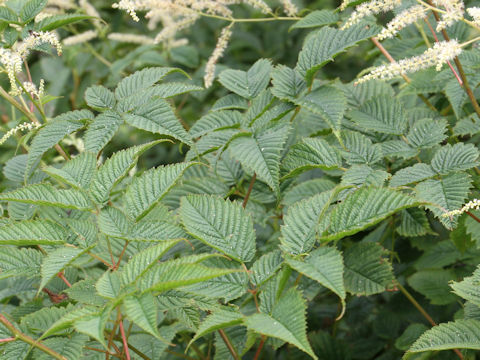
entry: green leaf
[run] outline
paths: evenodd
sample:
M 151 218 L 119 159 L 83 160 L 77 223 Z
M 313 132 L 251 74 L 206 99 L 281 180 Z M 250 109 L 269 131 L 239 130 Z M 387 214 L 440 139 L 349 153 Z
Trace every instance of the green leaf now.
M 89 126 L 84 136 L 85 150 L 96 154 L 101 151 L 106 144 L 110 141 L 121 125 L 124 122 L 118 113 L 112 110 L 107 110 L 97 116 Z
M 45 220 L 25 220 L 27 221 L 14 222 L 0 227 L 0 244 L 3 245 L 31 246 L 38 245 L 56 245 L 65 243 L 67 237 L 67 233 L 63 227 L 51 221 Z
M 317 359 L 308 341 L 306 333 L 306 320 L 305 316 L 306 308 L 305 302 L 300 291 L 292 288 L 282 296 L 274 307 L 270 316 L 263 313 L 259 313 L 246 317 L 244 321 L 248 328 L 258 333 L 280 339 L 292 344 L 309 355 L 314 359 Z
M 454 349 L 469 349 L 480 350 L 480 321 L 472 319 L 465 320 L 463 319 L 441 324 L 430 329 L 420 336 L 410 348 L 407 353 L 416 353 L 426 351 L 436 351 Z
M 47 339 L 43 341 L 44 345 L 53 350 L 65 358 L 71 360 L 80 360 L 83 356 L 83 347 L 87 344 L 88 337 L 82 334 L 74 334 L 70 337 L 56 337 Z M 53 358 L 51 356 L 37 349 L 33 352 L 35 359 L 42 360 L 50 360 Z
M 274 250 L 263 255 L 256 261 L 254 263 L 251 268 L 251 280 L 253 284 L 257 287 L 272 277 L 281 266 L 283 262 L 282 254 L 281 254 L 280 250 Z
M 349 164 L 363 164 L 372 165 L 384 158 L 380 144 L 372 144 L 372 141 L 367 137 L 358 132 L 355 132 L 346 130 L 341 133 L 343 142 L 346 149 L 341 151 L 342 155 Z
M 224 307 L 213 312 L 204 319 L 200 325 L 195 335 L 190 342 L 189 346 L 195 341 L 199 338 L 204 336 L 214 331 L 237 325 L 242 323 L 243 315 L 238 311 Z
M 170 104 L 165 99 L 153 99 L 145 104 L 138 107 L 131 112 L 123 115 L 124 118 L 127 123 L 133 126 L 150 132 L 171 136 L 189 145 L 193 144 L 190 136 L 186 131 L 176 116 Z
M 445 133 L 447 129 L 447 123 L 445 119 L 439 120 L 425 119 L 421 119 L 416 122 L 410 130 L 406 138 L 409 144 L 412 146 L 420 148 L 427 148 L 432 147 L 443 141 L 447 136 Z
M 312 12 L 307 15 L 290 27 L 290 31 L 294 29 L 301 28 L 310 28 L 333 24 L 337 22 L 339 18 L 338 13 L 331 10 L 317 10 Z
M 27 164 L 26 176 L 29 175 L 33 167 L 47 150 L 51 148 L 64 138 L 65 136 L 78 130 L 84 126 L 86 120 L 93 119 L 93 114 L 87 110 L 77 110 L 60 115 L 50 121 L 38 131 L 32 142 L 29 152 L 29 156 Z
M 288 67 L 284 65 L 279 64 L 275 68 L 272 73 L 272 84 L 273 86 L 271 90 L 273 95 L 280 99 L 284 100 L 288 100 L 295 99 L 302 91 L 306 89 L 306 84 L 302 76 L 298 72 L 297 70 Z
M 106 271 L 98 280 L 95 286 L 99 295 L 108 299 L 118 299 L 121 292 L 121 281 L 119 272 L 114 272 Z
M 383 248 L 378 244 L 374 243 L 358 243 L 353 245 L 345 251 L 344 255 L 345 273 L 345 286 L 348 292 L 358 295 L 371 295 L 385 291 L 386 287 L 392 284 L 393 279 L 392 266 L 383 256 L 385 252 Z
M 480 282 L 480 270 L 478 266 L 474 273 L 469 277 L 465 277 L 462 281 L 458 282 L 452 282 L 450 285 L 454 292 L 456 294 L 464 299 L 473 303 L 480 307 L 480 287 L 478 286 Z
M 99 85 L 95 85 L 88 88 L 85 92 L 85 100 L 87 103 L 87 105 L 94 109 L 99 111 L 103 111 L 109 109 L 113 109 L 116 103 L 114 94 L 110 90 L 103 86 Z
M 139 296 L 127 296 L 123 301 L 124 308 L 127 316 L 137 325 L 148 333 L 160 340 L 167 342 L 167 340 L 163 339 L 158 330 L 157 319 L 158 315 L 156 299 L 151 293 L 145 293 Z
M 249 136 L 241 136 L 234 139 L 230 144 L 229 148 L 232 156 L 236 159 L 249 171 L 256 174 L 258 179 L 263 181 L 269 185 L 272 190 L 277 190 L 279 186 L 279 171 L 281 155 L 290 131 L 290 126 L 279 126 L 260 133 Z
M 116 184 L 121 181 L 136 164 L 139 157 L 147 150 L 163 141 L 160 140 L 129 148 L 115 153 L 98 169 L 90 186 L 90 193 L 93 198 L 98 204 L 102 204 L 108 201 L 110 193 Z
M 316 281 L 336 294 L 341 300 L 344 307 L 346 295 L 343 276 L 344 272 L 343 258 L 340 252 L 336 249 L 332 247 L 320 247 L 313 251 L 302 261 L 290 257 L 285 260 L 296 271 Z
M 48 167 L 43 169 L 44 172 L 60 182 L 71 186 L 78 189 L 87 189 L 91 181 L 96 168 L 96 157 L 94 153 L 88 152 L 82 152 L 71 160 L 65 163 L 63 167 L 59 169 L 53 166 Z
M 396 229 L 396 230 L 401 236 L 408 237 L 412 237 L 425 235 L 428 233 L 433 233 L 430 227 L 429 222 L 426 215 L 424 210 L 419 208 L 411 208 L 400 211 L 400 223 Z
M 47 4 L 48 0 L 30 0 L 25 3 L 20 12 L 20 16 L 21 20 L 25 23 L 27 23 L 30 21 L 43 10 Z
M 186 169 L 195 163 L 180 163 L 166 166 L 161 166 L 155 169 L 148 170 L 141 175 L 133 179 L 132 183 L 128 186 L 125 195 L 125 207 L 129 215 L 138 221 L 150 212 L 156 204 L 160 201 L 182 176 Z
M 223 129 L 230 128 L 239 127 L 242 121 L 241 113 L 237 111 L 226 110 L 220 111 L 211 112 L 202 117 L 194 123 L 189 132 L 192 138 L 196 138 L 204 135 L 210 132 Z
M 340 127 L 346 108 L 346 98 L 343 92 L 332 86 L 322 86 L 300 98 L 295 100 L 295 104 L 321 117 L 325 121 L 326 121 L 334 133 L 338 134 Z
M 181 240 L 168 240 L 148 248 L 135 254 L 122 269 L 121 279 L 123 284 L 126 285 L 134 283 L 152 267 L 158 263 L 158 259 Z
M 132 225 L 123 212 L 118 209 L 109 206 L 101 210 L 98 219 L 98 226 L 101 232 L 104 234 L 112 237 L 125 238 L 130 231 L 131 225 Z
M 62 14 L 56 15 L 49 16 L 34 24 L 34 28 L 39 31 L 51 31 L 64 26 L 92 18 L 91 16 L 78 14 Z
M 354 122 L 366 129 L 388 134 L 398 135 L 402 135 L 406 129 L 407 121 L 408 120 L 402 103 L 389 95 L 380 95 L 366 102 L 360 107 L 352 111 L 349 115 Z
M 328 232 L 324 235 L 324 239 L 333 240 L 339 239 L 356 233 L 376 224 L 395 213 L 403 209 L 410 207 L 418 206 L 418 203 L 411 197 L 404 194 L 388 188 L 384 188 L 364 187 L 354 192 L 332 210 Z
M 43 183 L 42 184 L 28 185 L 22 188 L 0 194 L 0 200 L 13 201 L 23 203 L 42 205 L 53 206 L 70 209 L 87 210 L 91 209 L 92 205 L 85 193 L 79 190 L 73 189 L 58 189 L 49 184 Z
M 19 248 L 7 246 L 2 246 L 0 249 L 0 279 L 5 279 L 11 277 L 22 277 L 33 278 L 38 276 L 43 255 L 41 252 L 32 248 Z M 0 227 L 0 232 L 1 234 L 4 228 Z M 12 240 L 9 235 L 9 240 Z M 0 241 L 3 245 L 3 241 Z
M 142 292 L 153 291 L 157 291 L 161 292 L 176 288 L 185 286 L 205 281 L 210 279 L 228 274 L 239 270 L 210 268 L 200 264 L 190 263 L 182 263 L 183 259 L 177 259 L 164 262 L 157 264 L 141 277 L 137 285 L 141 290 Z
M 40 339 L 59 333 L 68 328 L 72 326 L 73 322 L 78 319 L 92 315 L 98 312 L 98 308 L 96 307 L 90 306 L 78 308 L 74 308 L 73 306 L 69 306 L 64 310 L 64 315 L 59 318 L 53 323 L 48 326 L 42 325 L 41 329 L 43 333 L 40 338 Z
M 448 283 L 452 280 L 456 279 L 456 273 L 451 269 L 427 269 L 418 271 L 408 278 L 408 284 L 416 291 L 428 298 L 433 305 L 446 305 L 454 302 L 459 299 L 452 293 Z
M 354 165 L 347 169 L 342 176 L 342 185 L 371 186 L 382 187 L 384 183 L 390 176 L 390 174 L 382 170 L 375 170 L 369 166 L 364 164 L 359 165 Z
M 89 315 L 81 318 L 74 321 L 74 326 L 75 330 L 79 332 L 87 335 L 95 339 L 101 344 L 108 350 L 108 347 L 105 341 L 104 331 L 112 309 L 109 307 L 105 307 L 99 314 Z
M 387 95 L 393 98 L 396 95 L 391 85 L 384 81 L 380 80 L 370 80 L 370 81 L 357 84 L 355 82 L 351 82 L 347 84 L 336 84 L 344 93 L 347 98 L 347 102 L 349 107 L 353 108 L 357 108 L 362 106 L 366 102 L 378 96 L 382 96 Z
M 239 203 L 233 202 L 213 196 L 190 195 L 181 199 L 180 215 L 187 232 L 213 248 L 239 261 L 246 262 L 251 261 L 255 253 L 255 234 L 252 220 L 249 214 L 243 209 Z
M 41 267 L 41 273 L 42 279 L 38 291 L 39 292 L 46 286 L 48 282 L 84 253 L 88 249 L 82 249 L 70 247 L 61 247 L 49 253 L 43 260 Z
M 340 30 L 328 27 L 324 27 L 318 31 L 312 34 L 307 38 L 301 51 L 299 54 L 297 66 L 300 71 L 304 74 L 308 84 L 310 84 L 316 72 L 328 62 L 333 60 L 335 56 L 353 46 L 357 43 L 376 35 L 380 29 L 378 26 L 365 26 L 365 24 L 360 24 L 344 30 Z
M 115 91 L 115 97 L 120 100 L 133 95 L 151 86 L 161 80 L 166 76 L 174 72 L 178 72 L 183 74 L 187 76 L 181 69 L 165 67 L 161 68 L 157 67 L 155 68 L 146 68 L 136 72 L 120 81 Z
M 462 173 L 453 173 L 440 179 L 432 179 L 424 181 L 418 184 L 415 189 L 417 198 L 429 204 L 427 207 L 447 228 L 451 228 L 455 226 L 457 216 L 449 217 L 441 216 L 446 212 L 458 209 L 462 207 L 470 191 L 471 180 L 468 174 Z
M 417 323 L 413 323 L 408 326 L 402 334 L 401 336 L 396 339 L 395 343 L 395 347 L 400 350 L 405 351 L 425 332 L 428 328 L 423 324 Z
M 229 90 L 243 97 L 251 100 L 259 95 L 261 91 L 266 88 L 270 81 L 270 74 L 272 70 L 271 61 L 266 59 L 260 59 L 247 71 L 227 69 L 220 73 L 219 80 L 222 85 Z
M 217 100 L 213 106 L 212 105 L 211 111 L 218 111 L 231 109 L 235 109 L 244 110 L 248 109 L 248 101 L 240 96 L 236 94 L 229 94 L 225 96 L 224 96 Z
M 312 197 L 294 204 L 289 207 L 287 213 L 284 217 L 284 225 L 281 226 L 281 232 L 282 236 L 280 239 L 282 249 L 292 254 L 302 254 L 310 251 L 315 243 L 317 232 L 317 226 L 327 210 L 336 193 L 335 191 L 328 191 L 316 195 Z
M 398 187 L 425 180 L 432 177 L 436 175 L 431 166 L 423 163 L 417 163 L 415 165 L 398 170 L 392 177 L 390 181 L 390 187 Z
M 320 193 L 330 190 L 334 188 L 336 184 L 332 181 L 324 178 L 319 178 L 305 181 L 295 186 L 289 190 L 284 193 L 283 203 L 288 206 L 289 206 L 301 200 L 306 199 Z
M 432 169 L 441 174 L 447 174 L 454 171 L 466 170 L 478 165 L 479 150 L 472 144 L 457 143 L 453 145 L 447 144 L 441 147 L 435 154 L 431 162 Z
M 282 162 L 282 168 L 287 171 L 288 174 L 283 177 L 295 176 L 302 172 L 316 168 L 324 170 L 336 169 L 342 166 L 342 160 L 340 154 L 337 149 L 332 146 L 324 140 L 320 138 L 304 138 L 301 142 L 292 146 Z
M 418 149 L 412 147 L 403 140 L 389 140 L 379 144 L 383 153 L 383 157 L 396 157 L 405 159 L 409 159 L 415 157 L 418 153 Z
M 0 21 L 8 23 L 18 23 L 18 17 L 16 13 L 12 10 L 6 6 L 1 6 L 0 9 Z
M 83 280 L 78 281 L 69 288 L 63 291 L 68 295 L 69 299 L 81 304 L 87 305 L 98 306 L 104 306 L 106 302 L 104 298 L 97 294 L 95 287 L 96 279 L 92 278 L 88 278 Z

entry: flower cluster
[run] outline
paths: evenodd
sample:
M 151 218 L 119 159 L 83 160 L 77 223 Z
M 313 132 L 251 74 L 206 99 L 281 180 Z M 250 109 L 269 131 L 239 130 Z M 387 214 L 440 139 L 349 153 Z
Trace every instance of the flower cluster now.
M 401 30 L 420 19 L 426 17 L 427 10 L 424 6 L 420 5 L 415 5 L 403 11 L 397 15 L 394 19 L 390 21 L 387 25 L 377 37 L 379 40 L 383 40 L 387 38 L 392 38 Z
M 42 124 L 36 123 L 30 123 L 24 122 L 26 123 L 21 124 L 10 130 L 0 139 L 0 145 L 4 144 L 8 139 L 18 131 L 31 130 L 39 127 Z
M 444 217 L 451 217 L 456 215 L 460 215 L 471 210 L 475 210 L 480 208 L 480 199 L 474 199 L 463 206 L 462 208 L 450 211 L 443 214 L 441 215 Z
M 23 83 L 23 87 L 27 93 L 30 93 L 31 95 L 39 100 L 43 97 L 44 93 L 44 81 L 42 78 L 40 81 L 40 85 L 38 89 L 37 88 L 35 84 L 31 82 L 25 82 Z
M 480 8 L 478 7 L 472 7 L 467 9 L 468 14 L 473 18 L 473 22 L 478 26 L 480 26 Z
M 64 46 L 71 46 L 87 42 L 97 37 L 98 36 L 98 32 L 94 30 L 87 30 L 85 32 L 65 38 L 62 41 Z
M 16 49 L 17 54 L 21 56 L 21 58 L 26 59 L 31 49 L 32 49 L 44 43 L 48 43 L 55 47 L 59 56 L 62 54 L 62 48 L 60 43 L 56 34 L 52 32 L 47 32 L 42 31 L 38 32 L 33 32 L 25 39 L 21 42 L 17 44 Z
M 436 29 L 436 31 L 440 31 L 452 25 L 463 18 L 464 10 L 464 5 L 463 1 L 459 0 L 433 0 L 434 4 L 438 7 L 443 7 L 447 13 L 442 14 L 441 21 L 438 22 Z
M 347 21 L 340 29 L 346 29 L 356 24 L 366 17 L 371 15 L 378 14 L 382 12 L 386 12 L 392 10 L 401 4 L 401 0 L 372 0 L 358 5 L 355 10 Z
M 218 61 L 222 56 L 227 46 L 232 33 L 230 25 L 222 30 L 221 34 L 218 40 L 215 48 L 207 63 L 205 71 L 204 82 L 206 89 L 212 85 L 215 75 L 215 66 Z
M 10 91 L 12 95 L 16 95 L 22 92 L 17 86 L 16 81 L 16 75 L 22 71 L 22 63 L 23 61 L 21 56 L 17 53 L 5 48 L 0 48 L 0 61 L 4 67 L 10 82 L 11 89 Z
M 423 54 L 411 58 L 403 59 L 399 61 L 377 67 L 368 74 L 359 79 L 356 84 L 362 83 L 374 79 L 389 79 L 409 73 L 435 66 L 438 72 L 444 64 L 453 59 L 461 53 L 462 49 L 456 40 L 452 40 L 450 41 L 444 41 L 435 43 L 433 47 L 428 49 Z

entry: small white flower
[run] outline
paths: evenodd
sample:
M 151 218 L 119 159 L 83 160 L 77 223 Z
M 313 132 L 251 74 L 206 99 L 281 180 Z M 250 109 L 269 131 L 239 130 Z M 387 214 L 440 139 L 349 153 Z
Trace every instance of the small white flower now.
M 89 30 L 82 33 L 68 37 L 62 40 L 63 44 L 66 46 L 71 46 L 87 42 L 91 40 L 96 38 L 98 35 L 97 31 L 93 30 Z
M 379 40 L 383 40 L 387 38 L 392 38 L 401 30 L 420 19 L 424 18 L 426 15 L 427 9 L 421 5 L 415 5 L 403 11 L 399 14 L 391 21 L 387 25 L 377 37 Z
M 428 49 L 421 55 L 410 58 L 400 60 L 400 61 L 377 67 L 368 74 L 359 79 L 356 84 L 362 83 L 374 79 L 391 79 L 395 77 L 418 71 L 424 69 L 434 66 L 438 72 L 444 64 L 453 59 L 460 54 L 462 50 L 461 47 L 455 39 L 450 41 L 444 41 L 435 43 L 433 47 Z
M 37 128 L 42 125 L 38 123 L 29 123 L 25 122 L 25 123 L 19 125 L 13 128 L 6 133 L 0 140 L 0 145 L 1 145 L 6 142 L 6 140 L 19 131 L 30 130 Z
M 298 8 L 293 4 L 291 0 L 281 0 L 285 13 L 289 16 L 294 17 L 298 12 Z
M 473 22 L 478 26 L 480 26 L 480 8 L 478 7 L 472 7 L 467 9 L 467 13 L 473 18 Z
M 436 31 L 440 31 L 452 25 L 463 18 L 464 10 L 464 5 L 463 1 L 459 0 L 433 0 L 434 4 L 439 7 L 442 7 L 446 10 L 446 14 L 442 14 L 441 21 L 438 22 L 436 29 Z
M 146 45 L 150 45 L 154 44 L 154 39 L 151 38 L 147 36 L 141 35 L 131 34 L 115 33 L 111 33 L 107 36 L 110 40 L 128 43 L 132 43 Z
M 341 28 L 342 30 L 350 27 L 356 24 L 366 17 L 372 15 L 392 10 L 401 4 L 401 0 L 372 0 L 358 5 L 355 10 L 347 21 Z
M 220 36 L 218 40 L 215 48 L 207 63 L 205 70 L 204 83 L 206 88 L 210 87 L 213 83 L 215 76 L 215 72 L 216 64 L 221 57 L 222 57 L 225 50 L 228 45 L 228 43 L 232 34 L 231 30 L 231 26 L 223 28 Z
M 462 208 L 450 211 L 443 214 L 441 215 L 444 217 L 451 217 L 456 215 L 460 215 L 471 210 L 478 209 L 480 208 L 480 199 L 474 199 L 463 206 Z

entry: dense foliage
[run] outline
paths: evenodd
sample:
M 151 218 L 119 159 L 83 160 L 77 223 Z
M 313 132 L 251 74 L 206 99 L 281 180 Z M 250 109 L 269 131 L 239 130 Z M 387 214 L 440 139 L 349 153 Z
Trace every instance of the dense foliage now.
M 0 359 L 329 359 L 474 359 L 480 347 L 480 208 L 479 193 L 480 75 L 480 51 L 475 47 L 480 27 L 480 8 L 457 0 L 345 2 L 341 5 L 321 0 L 308 2 L 123 0 L 113 5 L 108 0 L 0 0 L 1 49 L 0 112 Z

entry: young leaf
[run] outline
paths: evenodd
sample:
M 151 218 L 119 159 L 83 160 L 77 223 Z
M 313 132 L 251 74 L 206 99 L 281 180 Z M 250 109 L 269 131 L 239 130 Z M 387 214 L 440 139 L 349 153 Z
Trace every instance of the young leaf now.
M 126 315 L 136 324 L 148 333 L 160 340 L 166 342 L 166 340 L 162 338 L 158 330 L 157 319 L 158 315 L 157 308 L 157 299 L 150 293 L 145 293 L 139 296 L 131 295 L 133 296 L 128 296 L 122 301 L 125 308 Z
M 282 296 L 274 307 L 270 316 L 263 313 L 259 313 L 246 317 L 244 321 L 248 328 L 258 333 L 265 335 L 274 337 L 290 343 L 294 345 L 309 355 L 314 359 L 317 359 L 308 341 L 306 333 L 306 320 L 305 316 L 306 306 L 301 292 L 293 288 Z
M 272 277 L 281 266 L 283 262 L 282 254 L 278 249 L 263 255 L 252 265 L 251 270 L 251 280 L 254 285 L 259 286 Z
M 88 152 L 83 152 L 64 164 L 64 165 L 61 169 L 51 166 L 48 167 L 42 170 L 55 179 L 78 189 L 87 189 L 91 181 L 96 168 L 96 157 L 94 153 Z
M 298 72 L 297 70 L 288 67 L 284 65 L 277 65 L 272 73 L 272 94 L 278 98 L 284 100 L 291 100 L 296 98 L 302 91 L 306 89 L 306 84 L 302 76 Z
M 247 71 L 227 69 L 220 73 L 219 80 L 222 85 L 229 90 L 243 97 L 251 100 L 259 95 L 262 90 L 264 90 L 270 81 L 270 74 L 272 70 L 272 66 L 270 60 L 264 59 L 260 59 Z
M 96 117 L 93 122 L 89 125 L 84 137 L 85 145 L 85 150 L 96 154 L 101 151 L 106 144 L 110 141 L 122 123 L 124 122 L 118 113 L 112 110 L 107 110 Z
M 28 185 L 22 188 L 8 192 L 0 194 L 0 200 L 13 201 L 23 203 L 53 206 L 70 209 L 89 210 L 92 208 L 92 204 L 84 192 L 76 189 L 70 189 L 60 190 L 49 184 L 43 183 L 42 184 Z
M 330 224 L 328 231 L 324 238 L 330 240 L 339 239 L 356 233 L 374 225 L 398 211 L 410 207 L 418 206 L 418 203 L 411 197 L 402 193 L 386 188 L 364 187 L 354 192 L 332 210 Z
M 343 259 L 341 253 L 333 247 L 320 247 L 309 254 L 303 261 L 294 259 L 293 257 L 289 257 L 285 260 L 293 269 L 316 281 L 333 292 L 340 297 L 340 298 L 344 307 L 346 295 L 343 276 L 344 270 Z
M 186 131 L 178 119 L 169 103 L 163 99 L 153 99 L 138 107 L 129 113 L 123 114 L 125 121 L 132 126 L 151 132 L 171 136 L 183 142 L 188 145 L 192 144 L 191 136 Z
M 90 186 L 90 193 L 94 200 L 99 204 L 105 203 L 109 198 L 110 193 L 113 188 L 135 165 L 140 155 L 155 145 L 161 142 L 162 140 L 155 141 L 114 153 L 98 170 Z
M 155 169 L 148 170 L 141 175 L 133 179 L 132 183 L 128 187 L 125 193 L 125 207 L 129 215 L 138 221 L 149 213 L 153 208 L 166 194 L 182 176 L 186 169 L 195 163 L 180 163 L 166 166 L 161 166 Z
M 376 35 L 380 29 L 378 26 L 365 26 L 365 24 L 359 24 L 344 30 L 340 30 L 328 27 L 324 27 L 318 31 L 312 34 L 307 38 L 298 58 L 297 68 L 303 73 L 309 85 L 311 83 L 315 73 L 328 62 L 333 60 L 335 56 L 361 41 Z
M 83 333 L 93 338 L 103 345 L 108 352 L 108 347 L 105 341 L 104 331 L 111 312 L 112 311 L 111 307 L 107 306 L 100 313 L 79 318 L 74 321 L 74 327 L 77 332 Z
M 230 152 L 234 158 L 241 162 L 242 165 L 251 172 L 255 172 L 258 178 L 268 184 L 274 191 L 278 189 L 280 160 L 283 149 L 291 128 L 288 126 L 280 126 L 251 136 L 241 136 L 234 139 L 230 144 L 229 148 Z
M 88 88 L 85 93 L 85 100 L 90 107 L 98 111 L 102 111 L 115 108 L 116 100 L 114 94 L 110 90 L 103 86 L 99 85 L 95 85 Z
M 349 114 L 353 121 L 363 128 L 383 133 L 397 135 L 402 135 L 406 129 L 407 121 L 408 120 L 402 103 L 389 95 L 380 95 L 366 102 L 360 107 L 354 110 Z
M 392 266 L 387 260 L 383 258 L 384 250 L 379 244 L 373 243 L 357 243 L 346 250 L 344 254 L 345 274 L 345 286 L 348 292 L 358 295 L 371 295 L 385 291 L 386 287 L 392 283 L 393 279 Z
M 59 245 L 65 243 L 67 236 L 65 229 L 56 223 L 46 220 L 25 220 L 27 221 L 14 222 L 0 227 L 0 244 L 3 245 L 31 246 L 40 245 Z
M 434 327 L 422 334 L 408 350 L 406 358 L 409 358 L 408 353 L 415 353 L 427 351 L 436 351 L 454 349 L 469 349 L 480 350 L 480 321 L 472 319 L 463 319 L 452 322 L 444 323 Z
M 84 253 L 88 249 L 83 249 L 68 247 L 61 247 L 49 253 L 44 259 L 41 266 L 41 273 L 42 279 L 39 288 L 39 292 L 44 288 L 51 279 L 55 277 L 58 273 L 62 271 L 70 264 Z
M 240 312 L 225 307 L 215 311 L 208 315 L 200 325 L 195 335 L 190 342 L 189 345 L 199 338 L 208 334 L 214 331 L 237 325 L 242 323 L 243 316 Z
M 187 232 L 213 248 L 241 262 L 246 262 L 251 261 L 255 253 L 255 234 L 252 219 L 241 206 L 239 203 L 232 202 L 224 200 L 215 196 L 205 196 L 191 195 L 181 199 L 180 215 Z
M 282 236 L 280 239 L 282 249 L 292 254 L 301 254 L 310 251 L 315 243 L 318 223 L 328 208 L 336 193 L 333 191 L 328 191 L 316 195 L 312 197 L 294 204 L 289 207 L 287 213 L 284 217 L 284 225 L 281 226 L 281 232 Z

